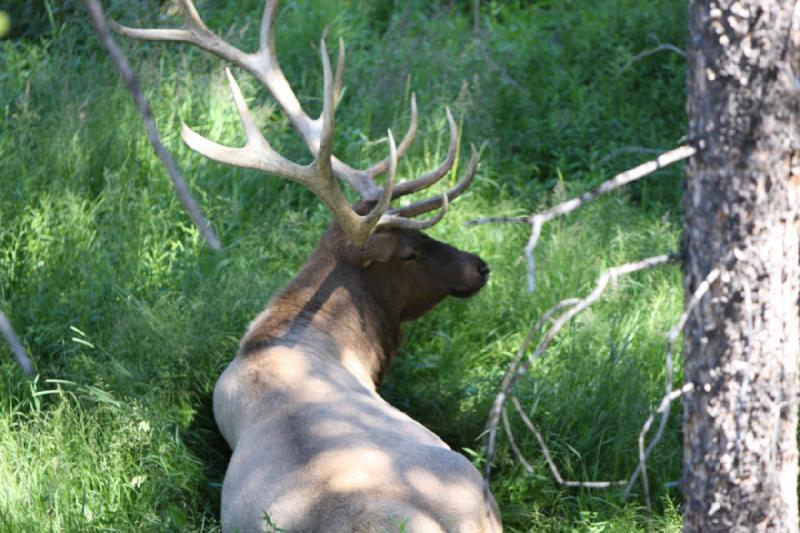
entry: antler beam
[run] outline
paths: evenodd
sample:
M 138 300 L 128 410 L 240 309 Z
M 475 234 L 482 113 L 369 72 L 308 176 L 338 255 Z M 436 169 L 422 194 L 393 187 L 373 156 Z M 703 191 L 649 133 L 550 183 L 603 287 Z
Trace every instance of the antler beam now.
M 271 93 L 314 156 L 312 163 L 304 166 L 288 160 L 273 149 L 257 127 L 239 87 L 228 68 L 226 72 L 234 100 L 246 137 L 245 146 L 238 148 L 224 146 L 203 137 L 183 123 L 181 134 L 184 142 L 198 153 L 218 162 L 260 170 L 300 183 L 314 192 L 332 212 L 350 239 L 359 244 L 365 242 L 371 232 L 379 228 L 396 227 L 424 229 L 438 222 L 445 214 L 449 203 L 464 191 L 473 180 L 477 167 L 477 152 L 473 146 L 472 157 L 467 171 L 461 181 L 444 196 L 430 198 L 401 208 L 389 209 L 390 200 L 430 187 L 448 173 L 454 164 L 458 149 L 458 129 L 450 111 L 446 110 L 450 136 L 447 156 L 436 169 L 394 186 L 398 160 L 409 148 L 416 133 L 418 121 L 416 98 L 411 96 L 411 116 L 408 130 L 398 148 L 389 132 L 389 156 L 365 169 L 355 169 L 332 155 L 335 110 L 340 100 L 345 64 L 345 48 L 343 40 L 339 38 L 339 53 L 335 75 L 331 71 L 330 58 L 323 38 L 320 43 L 324 81 L 322 114 L 314 120 L 305 112 L 283 73 L 277 59 L 274 32 L 278 0 L 266 0 L 262 17 L 258 50 L 253 53 L 245 52 L 227 42 L 205 25 L 191 0 L 177 0 L 186 18 L 187 27 L 180 29 L 146 29 L 132 28 L 111 22 L 113 28 L 122 35 L 139 40 L 171 41 L 192 44 L 236 65 L 250 73 Z M 364 199 L 376 203 L 367 215 L 359 215 L 349 205 L 336 179 L 346 182 Z M 440 213 L 425 221 L 411 221 L 411 217 L 440 208 Z M 374 183 L 375 176 L 388 171 L 386 185 L 382 187 Z

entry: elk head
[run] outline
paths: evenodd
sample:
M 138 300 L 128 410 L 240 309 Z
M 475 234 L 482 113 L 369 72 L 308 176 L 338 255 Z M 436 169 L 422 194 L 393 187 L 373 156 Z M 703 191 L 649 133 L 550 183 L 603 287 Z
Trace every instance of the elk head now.
M 448 244 L 434 239 L 417 229 L 393 228 L 372 233 L 363 246 L 343 241 L 341 259 L 360 270 L 360 275 L 368 292 L 381 302 L 381 306 L 397 322 L 416 319 L 431 309 L 447 296 L 465 298 L 473 295 L 483 287 L 488 280 L 490 270 L 487 264 L 477 255 L 462 251 Z

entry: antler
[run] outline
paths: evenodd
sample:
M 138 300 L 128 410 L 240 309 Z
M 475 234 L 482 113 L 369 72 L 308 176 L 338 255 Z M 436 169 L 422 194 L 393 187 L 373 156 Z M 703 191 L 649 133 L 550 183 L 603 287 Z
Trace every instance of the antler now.
M 258 129 L 239 88 L 230 71 L 226 69 L 232 94 L 248 141 L 243 148 L 233 148 L 220 145 L 201 136 L 184 124 L 181 132 L 184 142 L 200 154 L 219 162 L 261 170 L 303 184 L 319 197 L 332 212 L 350 239 L 357 244 L 365 242 L 370 233 L 378 228 L 399 227 L 423 229 L 437 223 L 445 213 L 448 203 L 466 189 L 474 176 L 478 158 L 473 146 L 473 159 L 465 176 L 446 196 L 433 198 L 397 209 L 387 210 L 392 199 L 424 189 L 442 178 L 452 167 L 457 153 L 458 131 L 451 113 L 447 109 L 447 117 L 450 129 L 450 143 L 447 157 L 438 168 L 394 187 L 397 159 L 405 153 L 413 141 L 417 127 L 417 109 L 415 95 L 411 96 L 411 118 L 408 131 L 397 148 L 389 131 L 389 156 L 366 169 L 356 169 L 339 160 L 331 152 L 334 127 L 334 114 L 340 100 L 345 61 L 344 41 L 339 39 L 339 56 L 334 78 L 331 73 L 330 59 L 323 39 L 320 44 L 324 81 L 322 114 L 313 120 L 303 109 L 280 68 L 275 50 L 274 25 L 277 13 L 278 0 L 266 0 L 261 24 L 259 48 L 255 53 L 246 53 L 221 38 L 204 24 L 191 0 L 178 0 L 187 21 L 186 29 L 142 29 L 126 27 L 111 21 L 111 25 L 118 33 L 134 39 L 183 42 L 197 46 L 248 71 L 271 93 L 315 157 L 311 164 L 303 166 L 287 160 L 272 148 Z M 362 199 L 377 202 L 368 215 L 360 216 L 350 207 L 335 178 L 346 182 L 358 192 Z M 407 218 L 441 207 L 441 214 L 427 221 L 412 221 Z M 385 188 L 375 185 L 374 177 L 389 170 Z

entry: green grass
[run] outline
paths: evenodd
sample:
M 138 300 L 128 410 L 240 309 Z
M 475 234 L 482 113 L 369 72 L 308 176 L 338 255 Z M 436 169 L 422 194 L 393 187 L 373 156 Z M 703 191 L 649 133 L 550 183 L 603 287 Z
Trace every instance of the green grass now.
M 240 143 L 243 137 L 217 61 L 184 46 L 123 42 L 146 88 L 163 136 L 225 244 L 220 254 L 209 251 L 174 197 L 167 177 L 151 149 L 129 98 L 74 2 L 65 1 L 19 21 L 13 40 L 0 41 L 0 301 L 41 372 L 35 382 L 23 380 L 6 346 L 0 344 L 0 531 L 217 531 L 220 489 L 229 452 L 212 419 L 210 393 L 246 326 L 273 293 L 296 273 L 328 223 L 328 215 L 309 192 L 274 178 L 209 162 L 185 148 L 177 136 L 181 119 L 222 143 Z M 586 190 L 646 157 L 629 153 L 606 161 L 605 156 L 621 146 L 672 147 L 684 131 L 684 66 L 681 56 L 653 55 L 620 70 L 637 53 L 662 41 L 683 45 L 686 7 L 675 0 L 484 2 L 485 45 L 475 45 L 469 3 L 300 0 L 283 4 L 277 37 L 282 68 L 312 114 L 318 112 L 321 78 L 316 43 L 327 26 L 330 42 L 343 35 L 348 45 L 347 88 L 337 116 L 336 153 L 356 166 L 386 155 L 385 129 L 406 130 L 410 92 L 416 92 L 421 114 L 419 138 L 400 168 L 404 177 L 430 167 L 443 157 L 448 142 L 443 107 L 448 104 L 464 127 L 460 168 L 466 163 L 468 141 L 480 146 L 482 161 L 477 181 L 431 234 L 484 257 L 494 270 L 490 284 L 472 301 L 448 301 L 407 330 L 407 342 L 382 392 L 386 398 L 424 423 L 480 464 L 484 419 L 504 371 L 533 321 L 558 300 L 590 291 L 598 274 L 609 266 L 679 249 L 681 168 L 671 168 L 546 226 L 537 251 L 538 287 L 535 296 L 527 295 L 523 249 L 528 237 L 526 227 L 490 225 L 466 229 L 462 223 L 481 216 L 528 213 Z M 678 268 L 668 267 L 623 278 L 603 299 L 569 325 L 516 390 L 567 479 L 624 479 L 635 468 L 638 429 L 661 395 L 665 334 L 681 312 L 682 292 Z M 649 520 L 640 489 L 623 505 L 618 490 L 567 490 L 554 483 L 535 440 L 513 416 L 516 439 L 536 472 L 529 476 L 517 462 L 504 435 L 499 438 L 492 484 L 508 531 L 623 531 L 680 529 L 679 493 L 662 487 L 680 476 L 681 442 L 679 413 L 673 413 L 664 440 L 648 463 L 656 514 Z M 198 4 L 209 25 L 244 47 L 255 46 L 260 0 Z M 269 141 L 288 157 L 310 159 L 274 103 L 244 73 L 236 74 Z M 110 12 L 128 23 L 170 24 L 170 16 L 155 13 L 156 2 L 135 7 L 117 1 Z M 487 63 L 483 49 L 515 82 L 506 84 Z

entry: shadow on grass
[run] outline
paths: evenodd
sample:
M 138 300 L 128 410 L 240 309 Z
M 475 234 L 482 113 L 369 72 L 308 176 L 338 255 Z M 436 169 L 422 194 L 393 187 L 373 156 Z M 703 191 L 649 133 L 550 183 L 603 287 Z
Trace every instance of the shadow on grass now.
M 213 413 L 212 392 L 198 395 L 196 406 L 197 412 L 190 426 L 181 436 L 182 440 L 195 457 L 201 462 L 203 473 L 207 481 L 201 488 L 200 500 L 202 504 L 204 512 L 212 517 L 217 523 L 220 516 L 220 510 L 222 483 L 232 452 L 217 427 Z

